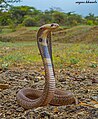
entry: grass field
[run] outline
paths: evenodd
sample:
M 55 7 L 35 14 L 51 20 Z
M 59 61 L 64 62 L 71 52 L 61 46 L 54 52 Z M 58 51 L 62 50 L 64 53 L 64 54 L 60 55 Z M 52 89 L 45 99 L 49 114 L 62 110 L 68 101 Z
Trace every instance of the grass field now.
M 82 44 L 80 43 L 76 44 L 66 43 L 68 44 L 62 43 L 53 43 L 53 55 L 54 63 L 56 68 L 64 68 L 72 66 L 77 67 L 83 68 L 84 67 L 89 67 L 96 68 L 98 65 L 98 49 L 97 44 Z M 37 43 L 34 41 L 32 42 L 17 42 L 13 43 L 9 42 L 0 42 L 0 67 L 3 68 L 9 68 L 15 66 L 13 67 L 19 66 L 23 66 L 24 68 L 25 64 L 27 66 L 42 65 L 42 61 L 37 47 Z

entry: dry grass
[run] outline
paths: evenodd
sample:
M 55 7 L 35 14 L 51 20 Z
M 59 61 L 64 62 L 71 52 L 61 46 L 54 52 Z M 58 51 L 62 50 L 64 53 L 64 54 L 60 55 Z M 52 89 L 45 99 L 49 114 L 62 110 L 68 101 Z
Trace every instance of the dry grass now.
M 53 33 L 53 41 L 63 43 L 82 43 L 80 42 L 85 43 L 98 43 L 98 26 L 93 26 L 83 25 L 79 25 L 81 26 L 77 26 L 70 28 L 68 28 L 60 27 L 57 31 Z M 11 42 L 20 41 L 36 41 L 36 35 L 38 28 L 39 27 L 24 27 L 17 29 L 17 31 L 3 34 L 0 35 L 0 40 L 7 41 L 13 41 Z
M 77 26 L 69 29 L 61 30 L 53 34 L 54 35 L 54 39 L 56 42 L 65 43 L 98 43 L 98 26 Z

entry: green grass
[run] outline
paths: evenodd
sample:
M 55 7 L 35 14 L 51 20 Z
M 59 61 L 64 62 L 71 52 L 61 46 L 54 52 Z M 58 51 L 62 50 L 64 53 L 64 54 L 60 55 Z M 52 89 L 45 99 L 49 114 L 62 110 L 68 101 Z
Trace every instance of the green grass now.
M 98 49 L 97 44 L 74 44 L 66 43 L 68 44 L 58 43 L 53 43 L 53 57 L 54 63 L 56 68 L 64 68 L 72 66 L 77 67 L 84 68 L 82 67 L 87 67 L 96 68 L 98 65 Z M 5 67 L 9 68 L 7 67 L 17 66 L 15 65 L 23 66 L 27 65 L 34 66 L 35 64 L 39 64 L 42 65 L 42 61 L 40 56 L 39 53 L 36 42 L 18 42 L 12 43 L 4 42 L 0 42 L 0 66 L 1 68 Z
M 26 27 L 27 29 L 32 30 L 38 30 L 40 28 L 38 27 Z
M 0 32 L 1 35 L 6 34 L 12 33 L 14 31 L 12 29 L 7 26 L 8 27 L 3 27 L 2 32 Z M 17 27 L 15 31 L 16 31 L 20 29 L 24 28 L 28 30 L 34 30 L 35 31 L 39 29 L 39 27 L 18 27 L 20 28 Z
M 15 63 L 27 63 L 33 61 L 31 62 L 35 62 L 39 60 L 38 53 L 38 51 L 37 46 L 35 42 L 23 42 L 9 43 L 0 42 L 0 50 L 1 48 L 0 53 L 1 57 L 0 58 L 1 63 L 9 63 L 7 64 L 11 65 Z
M 0 31 L 0 34 L 7 34 L 12 32 L 12 29 L 6 28 L 5 27 L 2 31 L 1 33 Z
M 54 47 L 55 52 L 54 50 L 54 59 L 55 63 L 61 65 L 61 67 L 75 65 L 73 66 L 82 67 L 88 67 L 92 65 L 92 64 L 96 64 L 97 66 L 98 62 L 98 49 L 97 44 L 69 44 L 71 43 L 67 44 L 69 43 L 65 44 L 60 44 L 62 43 L 58 44 L 57 45 L 56 50 Z

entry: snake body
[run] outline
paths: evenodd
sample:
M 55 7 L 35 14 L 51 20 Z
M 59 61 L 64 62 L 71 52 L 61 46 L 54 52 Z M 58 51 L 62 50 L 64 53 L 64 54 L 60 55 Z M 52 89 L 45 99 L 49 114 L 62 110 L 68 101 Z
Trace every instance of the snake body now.
M 16 97 L 18 102 L 23 108 L 27 109 L 31 109 L 36 107 L 45 106 L 49 104 L 52 105 L 64 105 L 75 104 L 76 102 L 76 100 L 71 92 L 66 91 L 57 89 L 56 90 L 55 83 L 54 68 L 52 59 L 52 55 L 51 38 L 51 32 L 57 28 L 59 27 L 59 25 L 55 23 L 51 23 L 53 24 L 47 24 L 40 27 L 37 34 L 37 42 L 40 53 L 43 61 L 45 72 L 45 85 L 43 91 L 42 90 L 38 90 L 31 88 L 24 88 L 22 89 L 18 92 Z

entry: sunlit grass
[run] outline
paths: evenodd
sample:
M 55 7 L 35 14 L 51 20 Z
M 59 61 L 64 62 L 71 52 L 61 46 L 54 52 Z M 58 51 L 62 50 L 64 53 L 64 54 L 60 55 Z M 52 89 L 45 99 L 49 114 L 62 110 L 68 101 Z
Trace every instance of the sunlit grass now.
M 97 67 L 98 61 L 98 49 L 97 44 L 70 44 L 66 43 L 68 44 L 56 44 L 58 45 L 54 52 L 55 52 L 54 54 L 54 58 L 56 65 L 59 61 L 59 64 L 63 67 L 67 65 L 67 66 L 74 65 L 78 66 L 79 67 L 86 67 L 84 66 L 88 67 L 92 65 L 93 63 L 96 64 Z
M 3 32 L 0 32 L 0 34 L 7 34 L 12 32 L 12 30 L 7 28 L 6 28 L 1 31 Z
M 23 28 L 31 30 L 38 30 L 40 28 L 35 26 L 31 27 L 26 27 L 22 26 L 20 27 L 16 27 L 16 30 Z M 7 27 L 3 27 L 1 34 L 2 33 L 8 33 L 12 32 L 12 30 L 8 25 Z
M 55 66 L 55 67 L 60 68 L 65 68 L 70 66 L 81 67 L 89 67 L 96 68 L 98 65 L 98 49 L 97 44 L 74 44 L 66 43 L 68 44 L 58 43 L 53 43 L 53 58 Z M 29 65 L 33 66 L 36 64 L 34 63 L 42 65 L 42 61 L 40 56 L 39 53 L 38 49 L 37 44 L 36 42 L 22 42 L 8 43 L 0 42 L 0 67 L 6 66 L 8 67 L 15 66 L 17 64 L 24 66 L 29 64 Z
M 38 27 L 26 27 L 27 29 L 34 30 L 38 30 L 40 28 Z

